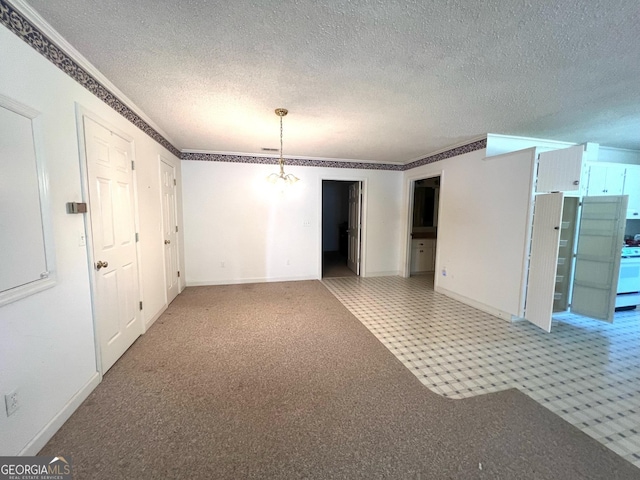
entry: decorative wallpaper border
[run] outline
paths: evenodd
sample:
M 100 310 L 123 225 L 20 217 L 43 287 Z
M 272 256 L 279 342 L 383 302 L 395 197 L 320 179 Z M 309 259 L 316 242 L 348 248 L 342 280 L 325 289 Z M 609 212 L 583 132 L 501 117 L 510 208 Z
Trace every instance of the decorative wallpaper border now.
M 17 10 L 5 0 L 0 0 L 0 23 L 11 31 L 86 89 L 92 93 L 158 143 L 182 160 L 264 164 L 278 164 L 278 158 L 184 152 L 180 151 L 83 68 L 79 65 L 64 51 L 53 42 Z M 344 168 L 398 171 L 404 171 L 459 155 L 486 148 L 487 138 L 480 140 L 433 155 L 428 156 L 405 165 L 359 162 L 347 162 L 324 160 L 294 159 L 285 159 L 288 165 L 313 167 Z
M 400 165 L 376 163 L 356 162 L 348 162 L 338 161 L 285 158 L 286 165 L 293 166 L 336 168 L 348 168 L 378 170 L 403 170 L 404 166 Z M 235 155 L 183 152 L 181 156 L 182 161 L 183 160 L 221 162 L 259 164 L 278 164 L 278 158 L 274 157 L 262 157 Z
M 4 0 L 0 0 L 0 23 L 14 33 L 78 83 L 97 97 L 149 136 L 179 158 L 182 153 L 165 138 L 119 99 L 90 74 L 74 61 L 70 56 L 54 43 L 18 11 Z
M 468 153 L 486 148 L 487 144 L 487 137 L 484 138 L 471 143 L 453 148 L 409 163 L 404 166 L 403 170 L 408 170 L 428 164 L 432 163 L 456 156 Z
M 333 168 L 345 168 L 394 171 L 404 171 L 467 153 L 486 148 L 487 139 L 485 138 L 449 150 L 425 157 L 405 165 L 374 163 L 303 159 L 287 158 L 285 160 L 287 165 L 298 166 Z M 183 152 L 180 158 L 183 160 L 258 164 L 278 164 L 278 158 L 272 157 L 262 157 L 234 155 Z

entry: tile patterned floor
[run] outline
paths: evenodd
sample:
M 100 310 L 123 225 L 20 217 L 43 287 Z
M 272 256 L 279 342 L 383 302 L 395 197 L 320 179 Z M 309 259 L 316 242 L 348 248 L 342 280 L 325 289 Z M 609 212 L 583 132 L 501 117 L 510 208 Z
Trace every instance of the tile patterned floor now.
M 322 282 L 352 313 L 432 391 L 450 398 L 462 398 L 515 387 L 633 463 L 640 468 L 640 311 L 617 312 L 613 325 L 568 314 L 555 316 L 550 335 L 525 321 L 510 323 L 470 307 L 433 291 L 433 277 L 417 276 L 408 279 L 397 277 L 358 278 L 327 278 Z

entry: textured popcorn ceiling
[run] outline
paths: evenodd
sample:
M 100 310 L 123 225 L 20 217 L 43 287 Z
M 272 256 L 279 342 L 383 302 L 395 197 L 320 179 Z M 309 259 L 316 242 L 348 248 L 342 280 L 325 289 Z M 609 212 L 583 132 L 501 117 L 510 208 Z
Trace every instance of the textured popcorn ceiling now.
M 284 154 L 289 155 L 404 163 L 490 132 L 581 142 L 590 141 L 609 146 L 640 149 L 640 5 L 637 0 L 488 0 L 480 2 L 465 0 L 412 1 L 336 0 L 173 0 L 27 0 L 49 23 L 164 130 L 180 149 L 197 149 L 220 152 L 261 153 L 261 147 L 279 147 L 279 119 L 272 111 L 278 106 L 290 109 L 284 120 Z

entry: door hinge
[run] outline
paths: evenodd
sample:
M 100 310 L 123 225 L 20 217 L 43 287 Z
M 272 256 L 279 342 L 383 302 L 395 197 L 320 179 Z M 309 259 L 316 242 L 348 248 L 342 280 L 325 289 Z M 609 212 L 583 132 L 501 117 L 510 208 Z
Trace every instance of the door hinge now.
M 180 271 L 177 272 L 177 277 L 178 277 L 182 276 L 180 275 Z
M 134 170 L 135 170 L 135 163 L 132 159 L 131 164 L 131 169 Z
M 176 224 L 175 231 L 176 232 L 178 232 L 178 227 Z
M 143 310 L 143 303 L 141 300 L 139 303 L 139 309 L 142 310 Z
M 135 242 L 139 242 L 139 234 L 137 231 L 135 234 Z
M 175 178 L 174 177 L 173 182 L 174 186 L 178 185 L 177 184 L 177 182 Z

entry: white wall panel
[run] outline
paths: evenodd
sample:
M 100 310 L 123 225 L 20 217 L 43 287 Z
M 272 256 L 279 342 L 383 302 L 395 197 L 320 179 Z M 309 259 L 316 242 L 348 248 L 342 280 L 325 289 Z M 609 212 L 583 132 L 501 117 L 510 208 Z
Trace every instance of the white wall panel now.
M 320 278 L 321 232 L 321 180 L 361 180 L 365 183 L 364 238 L 364 275 L 397 274 L 399 257 L 401 178 L 401 172 L 285 166 L 286 171 L 302 179 L 285 195 L 271 189 L 265 179 L 278 166 L 211 162 L 186 161 L 182 164 L 184 183 L 185 246 L 187 284 L 192 285 L 236 283 Z
M 159 153 L 175 162 L 180 176 L 179 161 L 120 115 L 75 82 L 7 29 L 0 27 L 0 44 L 2 48 L 2 67 L 0 71 L 0 94 L 41 112 L 42 152 L 47 166 L 58 283 L 54 287 L 0 308 L 0 395 L 18 389 L 21 407 L 10 417 L 0 414 L 0 455 L 34 454 L 97 383 L 94 338 L 89 284 L 87 247 L 79 244 L 85 228 L 83 215 L 66 214 L 65 203 L 82 201 L 81 177 L 76 117 L 76 103 L 95 113 L 133 138 L 137 163 L 136 173 L 138 192 L 142 286 L 145 304 L 145 318 L 153 319 L 164 306 L 164 287 L 162 279 L 162 244 L 155 239 L 156 231 L 159 238 L 161 219 L 159 196 Z
M 523 272 L 530 221 L 531 185 L 534 149 L 484 159 L 485 155 L 484 149 L 410 170 L 405 173 L 404 211 L 408 213 L 410 181 L 435 175 L 441 175 L 440 206 L 438 221 L 436 267 L 436 289 L 443 289 L 459 298 L 467 298 L 474 306 L 485 305 L 488 312 L 503 312 L 506 317 L 521 314 Z M 407 232 L 408 217 L 405 212 L 403 229 Z M 404 236 L 403 243 L 408 245 Z

